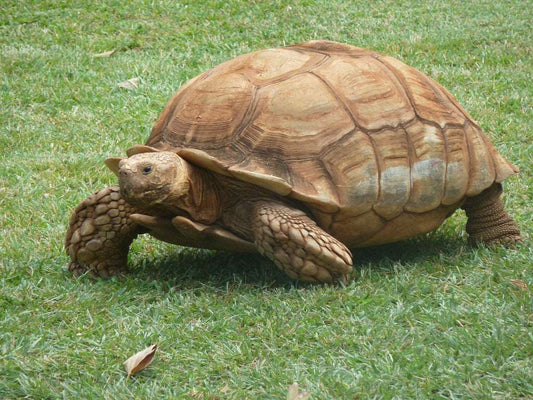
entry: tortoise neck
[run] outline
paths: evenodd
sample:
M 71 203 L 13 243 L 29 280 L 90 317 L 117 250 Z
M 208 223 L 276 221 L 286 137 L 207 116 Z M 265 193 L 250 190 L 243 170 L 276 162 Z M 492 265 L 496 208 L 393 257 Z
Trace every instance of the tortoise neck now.
M 220 191 L 216 179 L 213 179 L 213 173 L 211 172 L 186 162 L 187 174 L 189 185 L 189 189 L 186 195 L 182 197 L 180 207 L 190 215 L 196 221 L 206 224 L 211 224 L 215 222 L 220 215 L 222 205 Z

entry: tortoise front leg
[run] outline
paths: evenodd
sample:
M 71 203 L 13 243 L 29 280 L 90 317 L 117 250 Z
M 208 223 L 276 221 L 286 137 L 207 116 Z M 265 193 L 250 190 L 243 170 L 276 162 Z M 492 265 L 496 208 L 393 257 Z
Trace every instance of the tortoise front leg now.
M 123 199 L 117 186 L 102 189 L 81 202 L 75 210 L 70 220 L 70 225 L 66 234 L 65 247 L 71 259 L 68 269 L 77 275 L 87 272 L 99 276 L 106 277 L 123 273 L 127 271 L 127 256 L 130 245 L 137 235 L 144 232 L 143 228 L 135 223 L 129 216 L 137 211 Z
M 253 231 L 255 244 L 260 253 L 268 257 L 291 278 L 309 282 L 330 282 L 339 281 L 346 282 L 352 269 L 352 255 L 345 245 L 323 230 L 310 218 L 303 212 L 280 203 L 265 201 L 259 201 L 254 204 Z

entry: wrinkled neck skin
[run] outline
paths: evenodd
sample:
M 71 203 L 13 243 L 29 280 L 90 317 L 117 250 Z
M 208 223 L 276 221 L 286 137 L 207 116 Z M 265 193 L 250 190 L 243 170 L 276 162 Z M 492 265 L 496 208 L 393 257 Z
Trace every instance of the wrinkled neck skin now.
M 216 181 L 212 176 L 211 172 L 195 167 L 188 163 L 186 163 L 188 171 L 188 175 L 189 190 L 186 197 L 183 200 L 183 209 L 195 220 L 205 224 L 212 224 L 218 219 L 222 211 L 221 193 Z
M 205 224 L 212 224 L 218 219 L 221 212 L 221 198 L 218 186 L 212 177 L 210 172 L 194 166 L 184 161 L 185 171 L 179 171 L 185 174 L 186 178 L 185 182 L 176 179 L 170 191 L 160 199 L 159 205 L 154 204 L 153 206 L 159 213 L 166 214 L 171 216 L 180 215 L 190 216 L 192 219 Z

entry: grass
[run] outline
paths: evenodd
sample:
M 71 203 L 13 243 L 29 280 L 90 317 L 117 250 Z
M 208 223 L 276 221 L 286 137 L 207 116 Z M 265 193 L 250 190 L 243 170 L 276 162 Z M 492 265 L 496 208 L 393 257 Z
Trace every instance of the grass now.
M 411 2 L 279 1 L 120 1 L 98 2 L 4 0 L 0 6 L 1 85 L 0 130 L 0 398 L 110 398 L 285 399 L 288 384 L 296 381 L 316 399 L 389 398 L 533 398 L 532 215 L 532 36 L 531 25 L 533 5 L 530 1 Z M 391 54 L 433 76 L 452 92 L 484 128 L 503 155 L 521 167 L 521 175 L 506 182 L 506 205 L 521 227 L 526 241 L 515 250 L 472 248 L 466 245 L 464 214 L 458 212 L 434 233 L 398 244 L 355 251 L 355 279 L 345 287 L 309 286 L 291 282 L 263 258 L 172 247 L 144 237 L 134 243 L 131 255 L 132 274 L 123 279 L 98 280 L 74 279 L 65 271 L 67 260 L 62 248 L 68 218 L 75 205 L 93 191 L 115 181 L 101 161 L 143 141 L 168 98 L 186 80 L 227 59 L 249 51 L 308 40 L 315 38 L 338 40 Z M 128 381 L 121 362 L 153 342 L 161 347 L 152 366 Z M 140 76 L 141 86 L 135 91 L 120 90 L 117 83 Z M 112 57 L 100 58 L 93 55 L 116 49 Z M 529 286 L 525 291 L 512 282 L 519 279 Z

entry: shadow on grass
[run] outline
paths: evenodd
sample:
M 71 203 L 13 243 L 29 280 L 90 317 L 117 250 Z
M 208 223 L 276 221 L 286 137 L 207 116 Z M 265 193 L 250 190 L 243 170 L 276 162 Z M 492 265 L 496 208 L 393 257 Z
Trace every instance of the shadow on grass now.
M 220 251 L 214 251 L 176 247 L 169 255 L 144 258 L 139 253 L 138 260 L 132 264 L 132 274 L 139 279 L 149 281 L 155 280 L 164 281 L 169 285 L 174 287 L 189 288 L 211 286 L 218 288 L 243 285 L 261 288 L 300 287 L 310 286 L 307 284 L 293 281 L 277 268 L 272 262 L 258 254 L 242 254 Z M 358 270 L 367 267 L 386 274 L 394 273 L 395 266 L 399 264 L 415 270 L 420 270 L 421 274 L 426 273 L 435 260 L 452 259 L 470 248 L 462 237 L 451 238 L 442 234 L 434 233 L 428 235 L 396 243 L 368 248 L 353 249 L 355 275 L 359 276 Z
M 458 256 L 470 247 L 464 238 L 458 237 L 451 238 L 437 233 L 433 233 L 428 235 L 414 238 L 399 242 L 378 246 L 352 249 L 354 261 L 354 265 L 374 264 L 378 266 L 384 266 L 391 263 L 411 264 L 426 263 L 436 258 L 448 258 Z
M 277 269 L 273 263 L 258 254 L 241 254 L 222 251 L 213 251 L 201 249 L 183 248 L 178 248 L 167 255 L 142 259 L 132 265 L 132 272 L 137 278 L 150 281 L 155 280 L 165 281 L 170 285 L 175 287 L 188 288 L 211 286 L 217 288 L 225 288 L 229 286 L 242 285 L 256 286 L 261 288 L 291 286 L 292 282 L 286 275 Z

